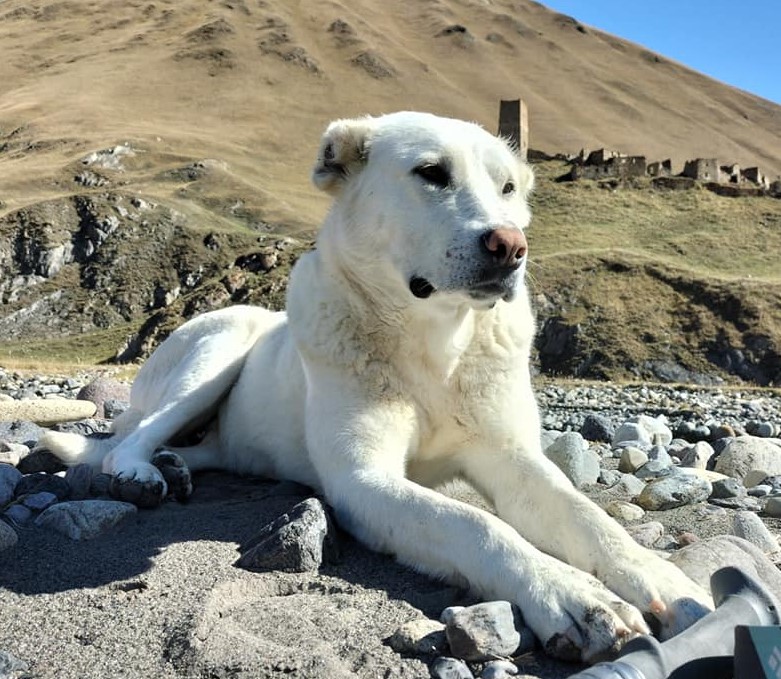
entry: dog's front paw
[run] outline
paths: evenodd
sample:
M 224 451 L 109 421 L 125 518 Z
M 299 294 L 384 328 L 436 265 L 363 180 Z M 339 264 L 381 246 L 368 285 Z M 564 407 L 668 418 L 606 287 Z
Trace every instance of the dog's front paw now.
M 123 469 L 115 469 L 109 486 L 109 493 L 117 499 L 131 503 L 143 508 L 157 507 L 167 495 L 167 484 L 160 470 L 152 464 L 145 462 L 136 462 L 130 467 Z
M 607 586 L 645 612 L 653 615 L 660 622 L 660 637 L 665 640 L 684 630 L 713 609 L 713 600 L 709 593 L 691 580 L 676 566 L 650 551 L 639 546 L 623 556 L 615 555 L 614 561 L 599 574 Z
M 530 590 L 531 599 L 520 603 L 525 620 L 542 642 L 547 653 L 562 660 L 592 662 L 602 658 L 614 656 L 627 641 L 638 634 L 648 634 L 649 630 L 640 611 L 617 596 L 595 578 L 565 564 L 559 564 L 538 574 L 541 580 Z
M 186 502 L 189 498 L 193 490 L 191 474 L 183 458 L 178 454 L 168 450 L 164 450 L 154 455 L 151 463 L 159 469 L 167 485 L 169 494 L 173 496 L 178 502 Z

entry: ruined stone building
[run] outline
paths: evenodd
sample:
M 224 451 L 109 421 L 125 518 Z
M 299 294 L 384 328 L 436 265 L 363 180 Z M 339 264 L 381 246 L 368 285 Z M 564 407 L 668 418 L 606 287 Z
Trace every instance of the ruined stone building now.
M 682 176 L 702 181 L 717 182 L 721 181 L 719 162 L 714 158 L 707 159 L 697 158 L 697 159 L 686 161 L 683 169 Z
M 599 149 L 590 153 L 583 163 L 576 162 L 572 168 L 570 178 L 574 180 L 581 179 L 595 179 L 620 178 L 622 179 L 645 176 L 647 169 L 646 157 L 642 156 L 627 156 L 614 151 L 609 151 L 605 149 Z
M 741 176 L 744 181 L 748 181 L 764 188 L 769 188 L 770 183 L 768 178 L 762 173 L 758 167 L 749 167 L 751 168 L 746 168 L 741 172 Z
M 672 163 L 671 158 L 663 161 L 658 161 L 648 164 L 647 169 L 648 175 L 654 177 L 667 177 L 672 176 Z

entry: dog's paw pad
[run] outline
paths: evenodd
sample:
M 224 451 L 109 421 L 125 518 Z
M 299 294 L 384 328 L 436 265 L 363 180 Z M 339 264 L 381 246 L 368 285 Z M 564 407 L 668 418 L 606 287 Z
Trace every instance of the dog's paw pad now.
M 191 473 L 184 460 L 180 455 L 171 451 L 163 451 L 158 453 L 153 457 L 151 462 L 161 473 L 168 487 L 168 493 L 174 497 L 178 502 L 184 502 L 188 500 L 193 491 Z
M 166 492 L 166 484 L 161 480 L 141 480 L 133 477 L 119 476 L 112 476 L 109 485 L 109 493 L 113 498 L 130 503 L 142 508 L 152 508 L 158 506 L 164 499 Z

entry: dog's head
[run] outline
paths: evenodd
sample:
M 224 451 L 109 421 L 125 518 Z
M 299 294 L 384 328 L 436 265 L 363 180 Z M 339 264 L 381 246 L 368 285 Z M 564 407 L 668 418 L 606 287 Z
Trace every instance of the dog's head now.
M 531 217 L 526 199 L 534 183 L 531 169 L 501 140 L 474 124 L 422 113 L 401 112 L 380 117 L 335 121 L 325 131 L 313 173 L 313 183 L 336 198 L 326 227 L 335 239 L 341 261 L 361 275 L 404 287 L 410 298 L 460 298 L 477 307 L 489 306 L 501 299 L 512 300 L 524 277 L 527 247 L 523 231 Z

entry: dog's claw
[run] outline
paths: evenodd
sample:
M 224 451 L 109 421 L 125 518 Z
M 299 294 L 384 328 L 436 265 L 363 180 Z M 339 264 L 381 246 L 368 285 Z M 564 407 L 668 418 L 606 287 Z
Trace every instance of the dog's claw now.
M 109 493 L 113 498 L 130 503 L 142 508 L 152 508 L 158 506 L 164 499 L 166 490 L 164 482 L 155 480 L 146 481 L 120 476 L 112 476 L 109 485 Z

